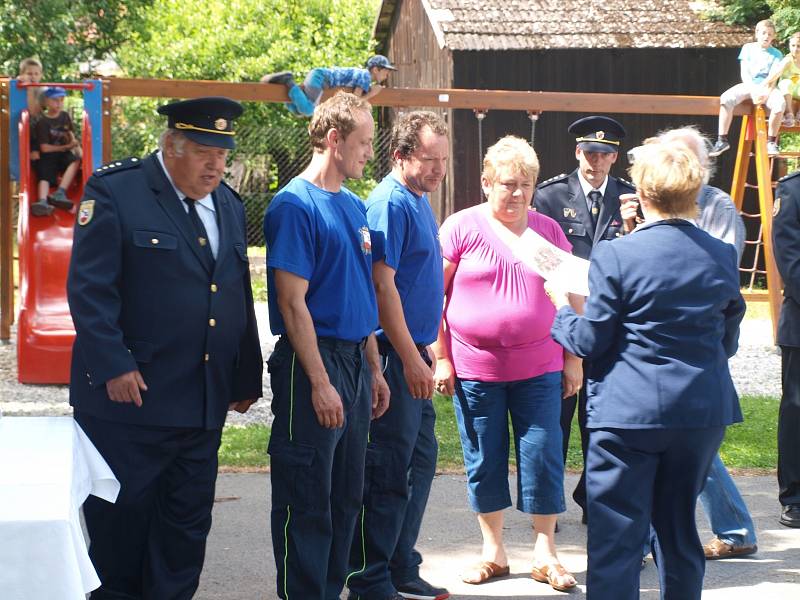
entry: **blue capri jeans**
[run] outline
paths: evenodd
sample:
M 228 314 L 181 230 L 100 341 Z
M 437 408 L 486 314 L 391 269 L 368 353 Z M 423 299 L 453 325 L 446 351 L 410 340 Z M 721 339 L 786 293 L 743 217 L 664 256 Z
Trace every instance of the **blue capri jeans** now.
M 488 513 L 504 509 L 512 505 L 508 482 L 509 442 L 508 419 L 510 414 L 517 466 L 517 509 L 525 513 L 548 515 L 566 511 L 563 488 L 564 463 L 561 454 L 562 435 L 560 425 L 561 387 L 561 372 L 552 372 L 524 380 L 509 382 L 488 382 L 456 378 L 454 404 L 468 480 L 468 498 L 472 510 L 479 513 Z

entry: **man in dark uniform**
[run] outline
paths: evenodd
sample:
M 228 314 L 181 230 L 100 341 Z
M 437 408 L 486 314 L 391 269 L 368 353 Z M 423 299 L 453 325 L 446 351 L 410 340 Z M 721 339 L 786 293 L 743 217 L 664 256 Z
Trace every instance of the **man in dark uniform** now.
M 272 489 L 271 530 L 277 574 L 277 596 L 284 599 L 323 600 L 339 598 L 347 573 L 348 555 L 362 504 L 365 458 L 371 416 L 377 418 L 388 408 L 389 390 L 382 374 L 374 332 L 379 319 L 372 277 L 373 260 L 383 257 L 382 242 L 370 234 L 364 202 L 342 185 L 347 178 L 361 179 L 365 165 L 372 157 L 374 125 L 370 104 L 352 94 L 340 92 L 317 106 L 308 128 L 313 152 L 309 166 L 279 191 L 271 202 L 264 217 L 270 325 L 273 333 L 281 336 L 269 361 L 274 419 L 269 444 Z
M 625 194 L 632 194 L 636 191 L 630 183 L 608 174 L 617 159 L 621 141 L 626 133 L 622 125 L 611 117 L 591 116 L 574 121 L 567 130 L 576 137 L 575 157 L 580 165 L 570 175 L 563 174 L 545 181 L 538 185 L 533 200 L 535 209 L 559 222 L 572 246 L 574 255 L 588 260 L 595 245 L 602 240 L 614 239 L 633 229 L 636 223 L 636 201 L 620 197 Z M 576 395 L 563 399 L 561 421 L 563 440 L 563 454 L 566 461 L 572 419 L 577 405 L 583 455 L 585 460 L 588 438 L 586 430 L 586 394 L 584 385 Z M 584 510 L 582 521 L 586 523 L 585 471 L 573 494 L 574 501 Z
M 800 170 L 781 179 L 777 188 L 773 214 L 773 233 L 774 253 L 777 266 L 784 281 L 784 299 L 779 321 L 777 342 L 781 349 L 782 363 L 782 394 L 778 422 L 778 466 L 779 500 L 782 506 L 780 524 L 790 527 L 800 527 Z
M 191 598 L 198 585 L 211 518 L 217 469 L 217 452 L 228 409 L 244 412 L 262 393 L 262 364 L 246 254 L 245 215 L 240 197 L 222 181 L 227 153 L 234 147 L 232 121 L 242 113 L 241 105 L 226 98 L 200 98 L 161 106 L 158 112 L 168 116 L 168 128 L 162 136 L 159 151 L 142 160 L 133 158 L 103 166 L 89 179 L 78 213 L 68 280 L 68 299 L 77 334 L 72 359 L 70 398 L 76 420 L 97 447 L 122 485 L 116 505 L 90 496 L 83 508 L 91 542 L 90 556 L 103 584 L 91 594 L 92 600 L 121 599 L 173 600 Z

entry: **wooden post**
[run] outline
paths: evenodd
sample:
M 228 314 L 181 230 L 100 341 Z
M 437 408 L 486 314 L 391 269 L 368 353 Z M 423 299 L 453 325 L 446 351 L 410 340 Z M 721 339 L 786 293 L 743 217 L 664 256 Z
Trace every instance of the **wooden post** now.
M 13 267 L 13 201 L 12 197 L 9 158 L 10 154 L 10 78 L 0 78 L 0 163 L 0 220 L 0 340 L 9 340 L 11 335 L 11 326 L 14 321 L 14 290 Z
M 770 159 L 767 153 L 767 128 L 765 112 L 763 105 L 758 105 L 755 110 L 755 125 L 756 131 L 755 152 L 758 192 L 762 229 L 767 286 L 773 330 L 773 340 L 777 341 L 777 329 L 780 311 L 782 283 L 774 258 L 772 243 L 772 231 L 773 197 Z

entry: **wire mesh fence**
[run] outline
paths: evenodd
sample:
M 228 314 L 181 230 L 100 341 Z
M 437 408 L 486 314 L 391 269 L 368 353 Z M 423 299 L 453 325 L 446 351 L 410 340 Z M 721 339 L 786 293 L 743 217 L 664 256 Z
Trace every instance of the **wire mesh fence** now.
M 260 246 L 264 244 L 262 225 L 264 211 L 276 193 L 307 166 L 312 153 L 305 128 L 297 127 L 249 125 L 237 128 L 236 141 L 237 147 L 229 156 L 225 179 L 240 195 L 244 203 L 247 220 L 248 246 Z M 363 178 L 359 180 L 348 180 L 344 185 L 364 199 L 376 184 L 391 170 L 389 150 L 391 131 L 387 128 L 376 128 L 374 142 L 374 157 L 365 169 Z M 133 148 L 144 154 L 155 149 L 152 144 L 160 132 L 160 127 L 153 131 L 118 120 L 112 123 L 112 159 L 117 160 L 125 157 Z

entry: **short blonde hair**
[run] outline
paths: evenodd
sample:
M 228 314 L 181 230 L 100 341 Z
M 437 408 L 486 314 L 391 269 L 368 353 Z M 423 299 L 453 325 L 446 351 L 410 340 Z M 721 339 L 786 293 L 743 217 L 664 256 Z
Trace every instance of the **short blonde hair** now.
M 19 65 L 19 74 L 22 75 L 27 68 L 32 66 L 37 67 L 42 71 L 43 67 L 41 61 L 34 57 L 29 57 L 22 59 Z
M 767 28 L 771 29 L 775 34 L 776 28 L 773 21 L 769 19 L 765 19 L 758 22 L 755 27 L 755 31 L 758 31 L 759 28 Z
M 482 177 L 489 181 L 494 181 L 498 170 L 503 167 L 509 167 L 513 173 L 521 174 L 532 179 L 535 185 L 540 169 L 540 165 L 535 151 L 524 139 L 511 135 L 507 135 L 499 140 L 488 149 L 483 160 L 483 168 Z
M 712 145 L 708 137 L 704 136 L 696 126 L 692 125 L 688 125 L 683 127 L 660 132 L 656 141 L 660 141 L 665 143 L 682 142 L 694 152 L 705 172 L 703 184 L 707 184 L 710 180 L 713 173 L 713 169 L 709 155 Z
M 367 101 L 350 93 L 340 92 L 318 105 L 315 109 L 308 127 L 311 145 L 315 152 L 323 152 L 326 148 L 325 138 L 331 129 L 336 129 L 344 139 L 358 127 L 358 112 L 366 113 L 372 119 L 371 106 Z
M 630 175 L 638 193 L 646 199 L 659 213 L 673 217 L 692 218 L 697 214 L 697 197 L 703 183 L 704 171 L 696 155 L 683 142 L 657 142 L 642 146 L 640 151 L 630 169 Z

